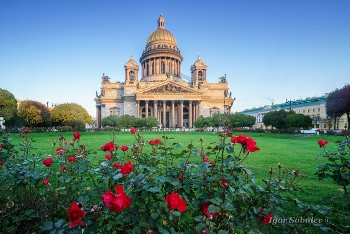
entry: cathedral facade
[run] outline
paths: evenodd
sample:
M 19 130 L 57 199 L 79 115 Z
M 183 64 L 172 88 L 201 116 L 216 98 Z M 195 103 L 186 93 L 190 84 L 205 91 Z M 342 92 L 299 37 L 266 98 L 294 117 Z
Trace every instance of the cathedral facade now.
M 201 115 L 205 117 L 211 116 L 215 113 L 230 113 L 234 101 L 228 91 L 228 85 L 226 77 L 221 77 L 219 83 L 208 83 L 206 74 L 207 70 L 207 65 L 199 57 L 190 68 L 191 73 L 190 77 L 182 74 L 181 63 L 183 59 L 173 34 L 165 28 L 165 21 L 161 14 L 157 21 L 158 27 L 148 38 L 145 49 L 142 54 L 139 60 L 139 64 L 131 57 L 124 67 L 125 68 L 124 81 L 116 82 L 111 82 L 108 76 L 103 75 L 100 94 L 96 93 L 95 101 L 96 107 L 97 126 L 101 128 L 101 120 L 110 115 L 115 115 L 119 116 L 127 114 L 132 115 L 138 118 L 145 118 L 151 116 L 156 117 L 160 124 L 166 127 L 193 127 L 195 122 Z

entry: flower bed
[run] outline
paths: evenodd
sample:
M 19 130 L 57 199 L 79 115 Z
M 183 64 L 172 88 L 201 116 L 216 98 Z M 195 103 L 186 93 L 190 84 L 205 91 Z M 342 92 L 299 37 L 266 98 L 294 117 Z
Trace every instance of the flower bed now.
M 308 220 L 314 217 L 323 217 L 328 208 L 320 206 L 308 206 L 297 199 L 298 182 L 308 177 L 297 170 L 286 169 L 282 164 L 269 168 L 269 178 L 263 180 L 264 186 L 259 185 L 255 180 L 252 172 L 242 164 L 247 157 L 254 157 L 254 152 L 260 150 L 255 140 L 247 136 L 233 136 L 230 131 L 219 132 L 219 141 L 204 149 L 203 143 L 205 139 L 201 138 L 195 143 L 191 142 L 185 146 L 180 143 L 173 143 L 165 134 L 158 138 L 146 141 L 137 129 L 133 128 L 129 131 L 135 138 L 134 144 L 128 146 L 114 140 L 116 135 L 100 149 L 106 153 L 104 159 L 98 160 L 94 157 L 94 153 L 83 143 L 79 133 L 74 132 L 71 141 L 62 136 L 52 144 L 54 154 L 31 155 L 33 138 L 27 128 L 21 135 L 22 142 L 18 147 L 12 146 L 10 134 L 2 138 L 0 155 L 1 189 L 1 230 L 10 233 L 28 233 L 40 231 L 50 233 L 130 233 L 199 233 L 270 232 L 272 228 L 283 231 L 292 231 L 301 227 L 293 223 L 278 223 L 273 220 L 291 219 L 283 209 L 289 204 L 296 207 L 300 212 L 294 216 Z M 311 223 L 317 228 L 328 230 L 323 223 Z M 151 153 L 143 153 L 146 147 L 151 149 Z

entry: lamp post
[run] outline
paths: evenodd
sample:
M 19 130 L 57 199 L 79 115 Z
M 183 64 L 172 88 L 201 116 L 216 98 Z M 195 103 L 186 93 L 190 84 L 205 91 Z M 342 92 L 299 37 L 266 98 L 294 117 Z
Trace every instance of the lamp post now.
M 319 126 L 320 116 L 316 115 L 313 115 L 312 118 L 313 121 L 316 129 L 317 128 L 319 127 L 318 124 Z
M 286 98 L 286 103 L 289 103 L 289 109 L 291 112 L 292 108 L 292 103 L 296 102 L 294 101 L 296 100 L 291 101 L 293 100 L 287 100 Z

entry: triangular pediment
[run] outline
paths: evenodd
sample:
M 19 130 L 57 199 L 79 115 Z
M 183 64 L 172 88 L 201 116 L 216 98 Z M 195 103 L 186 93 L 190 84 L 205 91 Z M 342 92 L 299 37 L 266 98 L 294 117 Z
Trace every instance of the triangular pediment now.
M 202 93 L 198 91 L 188 87 L 183 86 L 176 82 L 170 81 L 166 81 L 162 83 L 161 84 L 144 89 L 139 91 L 138 93 L 141 94 L 157 93 L 158 94 L 162 93 L 163 94 L 200 94 Z

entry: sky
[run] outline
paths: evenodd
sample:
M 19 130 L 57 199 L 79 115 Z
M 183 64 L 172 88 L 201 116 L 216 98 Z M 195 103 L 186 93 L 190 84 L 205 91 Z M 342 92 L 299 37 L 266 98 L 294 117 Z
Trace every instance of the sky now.
M 220 77 L 226 74 L 232 96 L 236 98 L 232 108 L 234 112 L 261 106 L 314 96 L 320 96 L 342 87 L 350 82 L 350 0 L 200 0 L 156 1 L 58 0 L 32 1 L 0 0 L 0 88 L 8 90 L 17 98 L 21 100 L 28 99 L 50 104 L 76 103 L 84 107 L 92 117 L 96 116 L 94 97 L 96 92 L 100 90 L 103 73 L 111 78 L 111 82 L 124 81 L 124 65 L 132 55 L 138 62 L 145 47 L 149 35 L 157 29 L 157 19 L 161 13 L 165 20 L 165 26 L 175 37 L 183 58 L 182 73 L 190 77 L 190 67 L 197 59 L 198 54 L 207 65 L 207 82 L 218 82 Z

